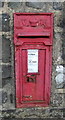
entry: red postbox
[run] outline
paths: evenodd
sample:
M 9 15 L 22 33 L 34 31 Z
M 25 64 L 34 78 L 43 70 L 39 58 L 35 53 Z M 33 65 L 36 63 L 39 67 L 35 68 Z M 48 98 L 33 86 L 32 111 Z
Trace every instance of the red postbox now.
M 51 13 L 14 13 L 14 36 L 15 54 L 15 68 L 16 86 L 16 107 L 25 107 L 42 106 L 48 106 L 50 101 L 50 97 L 51 81 L 51 75 L 52 57 L 52 49 L 53 31 L 53 14 Z

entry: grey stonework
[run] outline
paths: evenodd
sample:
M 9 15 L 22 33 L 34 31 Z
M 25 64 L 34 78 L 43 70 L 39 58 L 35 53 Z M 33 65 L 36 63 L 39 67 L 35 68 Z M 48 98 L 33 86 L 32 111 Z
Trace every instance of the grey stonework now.
M 9 2 L 8 4 L 8 8 L 9 7 L 12 9 L 16 9 L 21 7 L 22 5 L 22 3 L 20 2 Z
M 0 2 L 0 7 L 2 7 L 2 2 Z
M 2 78 L 2 86 L 3 88 L 8 84 L 10 83 L 11 84 L 12 82 L 12 78 L 10 77 L 6 78 Z
M 6 103 L 8 98 L 7 97 L 7 92 L 2 92 L 2 103 Z
M 47 3 L 41 2 L 42 3 L 38 2 L 26 2 L 26 6 L 35 8 L 39 9 L 43 8 L 46 4 Z
M 65 65 L 65 41 L 64 43 L 65 37 L 65 13 L 64 15 L 65 11 L 65 3 L 64 1 L 63 8 L 63 24 L 64 22 L 63 30 L 63 34 L 62 38 L 63 36 L 62 44 L 62 48 L 63 52 L 62 53 L 62 57 L 64 61 L 64 67 Z
M 62 10 L 62 2 L 53 2 L 53 8 L 56 10 Z
M 2 62 L 7 63 L 11 62 L 11 43 L 10 39 L 6 38 L 6 35 L 3 35 L 2 38 L 2 49 L 3 47 L 2 52 Z
M 13 110 L 9 110 L 8 109 L 7 114 L 5 110 L 3 110 L 3 116 L 5 116 L 5 118 L 14 118 L 14 120 L 17 118 L 24 118 L 28 119 L 26 118 L 30 119 L 35 118 L 39 119 L 43 119 L 46 118 L 44 119 L 48 118 L 46 119 L 53 118 L 51 119 L 56 118 L 54 119 L 59 118 L 57 119 L 62 118 L 63 118 L 63 110 L 58 108 L 57 109 L 55 108 L 51 109 L 53 108 L 48 109 L 50 108 L 45 109 L 47 108 L 29 108 L 25 109 L 27 108 L 23 108 L 21 109 Z
M 2 15 L 0 13 L 0 33 L 2 30 Z
M 2 78 L 3 76 L 2 83 L 2 108 L 2 118 L 5 120 L 6 117 L 7 119 L 7 120 L 11 118 L 15 120 L 17 118 L 35 118 L 40 119 L 47 118 L 52 118 L 56 119 L 56 118 L 60 120 L 60 117 L 62 120 L 64 116 L 65 117 L 65 80 L 61 78 L 64 76 L 65 76 L 65 71 L 64 73 L 65 67 L 65 26 L 64 28 L 65 22 L 65 2 L 42 2 L 44 3 L 38 2 L 31 2 L 31 0 L 30 1 L 23 3 L 25 2 L 7 2 L 3 4 L 2 8 L 7 10 L 6 14 L 3 10 L 2 17 L 2 33 L 3 31 L 2 40 L 2 64 L 1 62 L 2 70 Z M 16 12 L 41 12 L 52 12 L 54 15 L 54 34 L 53 43 L 52 66 L 52 75 L 51 90 L 50 103 L 49 107 L 41 107 L 25 108 L 21 108 L 17 109 L 16 106 L 16 92 L 15 94 L 16 86 L 14 66 L 14 52 L 13 35 L 14 29 L 13 31 L 14 26 L 13 21 L 13 13 L 15 13 Z M 5 8 L 5 4 L 7 5 L 6 8 Z
M 10 17 L 7 13 L 3 13 L 2 16 L 2 31 L 6 32 L 10 31 L 10 27 L 9 20 L 10 22 Z
M 2 15 L 0 15 L 0 33 L 2 30 Z M 0 37 L 1 39 L 1 34 Z
M 0 34 L 0 46 L 1 44 L 0 51 L 0 63 L 2 59 L 2 36 Z
M 0 107 L 2 104 L 2 90 L 0 88 Z
M 4 2 L 0 1 L 0 7 L 3 7 L 4 6 Z
M 11 66 L 9 65 L 2 65 L 2 78 L 10 78 L 11 76 Z

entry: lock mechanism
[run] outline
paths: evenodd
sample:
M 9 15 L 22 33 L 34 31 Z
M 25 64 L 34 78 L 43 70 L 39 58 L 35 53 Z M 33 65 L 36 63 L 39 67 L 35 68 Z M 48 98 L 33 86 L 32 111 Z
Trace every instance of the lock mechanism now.
M 36 80 L 36 76 L 32 74 L 33 75 L 27 75 L 26 77 L 26 81 L 29 82 L 35 82 Z

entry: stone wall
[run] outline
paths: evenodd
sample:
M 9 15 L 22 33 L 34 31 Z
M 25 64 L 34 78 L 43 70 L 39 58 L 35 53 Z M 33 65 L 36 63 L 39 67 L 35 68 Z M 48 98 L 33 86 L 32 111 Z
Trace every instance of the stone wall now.
M 0 49 L 2 49 L 2 56 L 0 57 L 0 65 L 2 68 L 2 86 L 0 88 L 0 94 L 2 94 L 2 100 L 0 103 L 0 111 L 2 111 L 2 114 L 0 113 L 1 118 L 7 118 L 7 120 L 11 118 L 49 118 L 64 118 L 65 116 L 65 40 L 64 42 L 65 38 L 65 14 L 64 16 L 65 10 L 65 2 L 3 2 L 1 3 L 0 1 L 0 22 L 2 25 L 2 30 L 0 26 L 0 36 L 2 43 L 2 45 L 0 44 Z M 54 30 L 53 49 L 53 53 L 52 57 L 53 61 L 52 66 L 52 72 L 51 95 L 51 99 L 49 107 L 26 108 L 22 108 L 18 109 L 16 107 L 15 97 L 16 99 L 15 92 L 15 82 L 14 63 L 14 53 L 13 34 L 14 34 L 13 27 L 13 13 L 15 13 L 16 12 L 34 12 L 32 13 L 40 12 L 38 13 L 45 12 L 50 12 L 54 13 Z M 1 69 L 0 71 L 1 73 Z M 1 96 L 0 98 L 1 100 Z M 2 103 L 2 107 L 1 105 Z M 2 57 L 2 60 L 1 58 Z M 1 47 L 2 46 L 2 48 Z

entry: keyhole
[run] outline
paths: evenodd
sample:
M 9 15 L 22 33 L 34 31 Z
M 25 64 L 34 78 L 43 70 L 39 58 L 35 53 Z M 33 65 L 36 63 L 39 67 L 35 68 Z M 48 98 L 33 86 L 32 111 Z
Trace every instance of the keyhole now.
M 29 77 L 27 77 L 27 82 L 34 82 L 34 79 Z
M 29 77 L 27 77 L 27 82 L 29 82 Z

